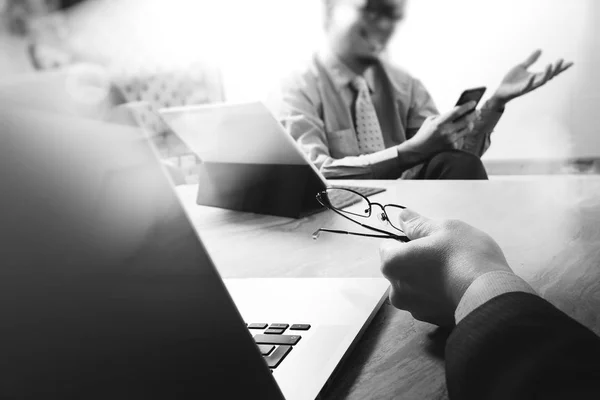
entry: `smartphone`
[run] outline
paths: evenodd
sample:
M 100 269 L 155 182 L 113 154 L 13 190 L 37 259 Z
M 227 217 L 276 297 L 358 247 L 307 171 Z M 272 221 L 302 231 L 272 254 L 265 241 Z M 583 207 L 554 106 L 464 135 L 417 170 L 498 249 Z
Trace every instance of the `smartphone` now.
M 475 101 L 478 105 L 486 91 L 486 87 L 475 88 L 466 90 L 462 93 L 456 105 L 456 106 L 460 106 L 465 104 L 471 101 Z
M 480 87 L 476 88 L 470 89 L 464 91 L 461 95 L 455 106 L 460 106 L 475 100 L 476 104 L 474 110 L 464 115 L 468 115 L 474 112 L 486 91 L 488 89 L 485 87 Z M 461 118 L 461 117 L 456 120 Z

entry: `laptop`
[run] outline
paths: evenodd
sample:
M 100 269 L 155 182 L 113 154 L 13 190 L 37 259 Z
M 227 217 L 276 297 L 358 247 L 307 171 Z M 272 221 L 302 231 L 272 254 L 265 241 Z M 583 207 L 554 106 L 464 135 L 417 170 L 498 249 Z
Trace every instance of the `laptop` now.
M 199 176 L 198 204 L 237 210 L 295 218 L 300 218 L 324 209 L 315 198 L 316 194 L 332 186 L 308 159 L 264 104 L 260 102 L 231 104 L 227 103 L 166 108 L 158 111 L 166 123 L 200 159 Z M 386 191 L 382 188 L 358 187 L 343 186 L 367 196 Z
M 356 343 L 387 296 L 388 283 L 383 279 L 255 279 L 223 281 L 202 242 L 202 232 L 196 232 L 153 150 L 138 129 L 4 106 L 0 107 L 0 179 L 2 183 L 0 236 L 2 267 L 0 271 L 0 355 L 0 398 L 23 399 L 245 399 L 316 399 Z

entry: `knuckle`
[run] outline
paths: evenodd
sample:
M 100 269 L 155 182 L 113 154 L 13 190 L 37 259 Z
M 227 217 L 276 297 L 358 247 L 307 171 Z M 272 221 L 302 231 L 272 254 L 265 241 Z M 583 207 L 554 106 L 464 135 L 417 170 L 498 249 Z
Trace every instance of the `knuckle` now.
M 380 271 L 382 275 L 386 278 L 388 278 L 391 276 L 390 273 L 390 268 L 391 270 L 390 264 L 387 260 L 382 257 L 382 260 L 380 266 Z
M 389 278 L 393 276 L 393 272 L 395 268 L 394 257 L 391 251 L 386 248 L 382 248 L 380 251 L 381 262 L 380 267 L 380 271 L 384 277 Z
M 406 296 L 392 284 L 389 295 L 389 298 L 390 302 L 395 308 L 403 310 L 408 310 L 409 308 Z
M 456 231 L 462 229 L 462 228 L 464 224 L 463 222 L 457 219 L 445 219 L 447 220 L 443 220 L 441 224 L 443 229 L 447 231 Z
M 426 226 L 425 225 L 425 221 L 421 219 L 415 219 L 411 221 L 410 222 L 411 226 L 411 230 L 414 232 L 421 232 L 425 231 Z

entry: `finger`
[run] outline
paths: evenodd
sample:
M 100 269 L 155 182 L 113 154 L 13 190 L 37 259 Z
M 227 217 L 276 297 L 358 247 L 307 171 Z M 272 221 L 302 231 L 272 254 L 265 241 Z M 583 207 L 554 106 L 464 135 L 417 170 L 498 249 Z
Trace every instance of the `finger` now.
M 567 70 L 571 68 L 574 64 L 573 62 L 569 62 L 565 64 L 564 64 L 561 69 L 559 73 L 565 72 Z
M 548 64 L 546 68 L 542 85 L 548 82 L 552 77 L 554 73 L 554 65 L 552 64 Z
M 389 296 L 390 303 L 396 308 L 403 310 L 410 310 L 410 296 L 407 289 L 405 284 L 398 280 L 392 280 L 391 282 Z
M 521 67 L 522 66 L 527 69 L 528 68 L 532 66 L 535 62 L 537 62 L 540 57 L 542 53 L 542 50 L 538 49 L 539 50 L 534 51 L 526 60 L 521 63 Z
M 481 113 L 479 110 L 475 110 L 474 112 L 467 114 L 466 118 L 469 123 L 473 123 L 478 120 L 481 114 Z
M 407 208 L 402 211 L 399 216 L 400 221 L 399 222 L 400 226 L 405 234 L 412 240 L 422 238 L 431 235 L 439 229 L 438 224 L 434 221 L 417 213 L 417 212 Z
M 466 129 L 469 133 L 470 132 L 474 131 L 475 127 L 475 121 L 470 121 Z
M 554 65 L 551 79 L 558 75 L 560 72 L 562 68 L 564 61 L 563 59 L 559 59 Z
M 527 84 L 524 90 L 524 93 L 526 93 L 532 90 L 533 90 L 534 84 L 536 79 L 536 75 L 532 75 Z
M 562 67 L 557 71 L 555 71 L 555 76 L 557 76 L 561 74 L 573 66 L 574 64 L 573 62 L 569 62 L 560 66 Z
M 453 121 L 458 119 L 464 115 L 467 114 L 475 108 L 477 103 L 475 101 L 471 101 L 461 106 L 457 106 L 453 109 L 447 113 L 439 117 L 439 121 L 441 124 Z
M 382 274 L 391 282 L 399 276 L 404 275 L 403 271 L 410 272 L 415 266 L 415 260 L 420 260 L 419 254 L 421 247 L 418 242 L 412 241 L 408 243 L 403 243 L 394 241 L 386 242 L 380 245 L 381 270 Z M 441 229 L 436 222 L 425 217 L 410 209 L 404 209 L 399 216 L 399 223 L 405 234 L 411 240 L 423 238 L 432 234 L 437 230 Z
M 454 133 L 452 137 L 452 141 L 454 142 L 458 140 L 464 138 L 462 137 L 468 136 L 471 132 L 471 131 L 468 126 L 467 127 L 461 130 Z
M 411 268 L 411 262 L 405 260 L 412 260 L 411 252 L 414 251 L 412 243 L 394 243 L 385 241 L 387 242 L 381 244 L 379 251 L 381 260 L 380 269 L 383 276 L 390 281 L 393 286 L 398 284 L 398 278 L 403 276 L 405 271 Z
M 552 73 L 552 66 L 551 64 L 546 67 L 545 72 L 541 73 L 535 74 L 535 81 L 531 89 L 532 90 L 534 90 L 544 85 L 548 80 Z
M 467 115 L 467 117 L 460 118 L 460 119 L 449 125 L 447 129 L 451 132 L 454 133 L 462 130 L 468 127 L 472 120 L 470 120 Z
M 555 77 L 562 66 L 564 60 L 561 59 L 552 64 L 551 68 L 551 72 L 549 76 L 546 81 L 547 82 L 551 80 Z
M 415 273 L 422 268 L 423 258 L 428 250 L 429 245 L 423 245 L 422 241 L 412 241 L 407 243 L 391 242 L 387 242 L 381 244 L 379 251 L 381 260 L 380 269 L 383 276 L 390 281 L 391 284 L 397 287 L 402 282 L 407 283 Z

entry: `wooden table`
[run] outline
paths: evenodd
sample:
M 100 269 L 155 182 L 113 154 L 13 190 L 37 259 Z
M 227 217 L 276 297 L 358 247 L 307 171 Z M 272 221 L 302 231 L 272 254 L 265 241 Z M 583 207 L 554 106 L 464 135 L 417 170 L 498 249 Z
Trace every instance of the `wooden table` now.
M 530 178 L 501 179 L 488 182 L 367 181 L 346 183 L 387 187 L 387 192 L 372 197 L 373 201 L 406 205 L 432 218 L 455 218 L 463 220 L 489 233 L 500 244 L 512 268 L 547 300 L 600 335 L 600 176 L 549 176 Z M 195 205 L 196 186 L 181 186 L 178 192 L 216 265 L 223 277 L 380 277 L 378 250 L 381 240 L 343 235 L 324 234 L 317 240 L 312 240 L 311 234 L 321 226 L 355 230 L 360 228 L 329 211 L 299 220 L 249 214 Z M 429 324 L 416 321 L 406 312 L 398 310 L 386 303 L 335 378 L 325 397 L 329 399 L 446 399 L 443 352 L 447 333 Z

